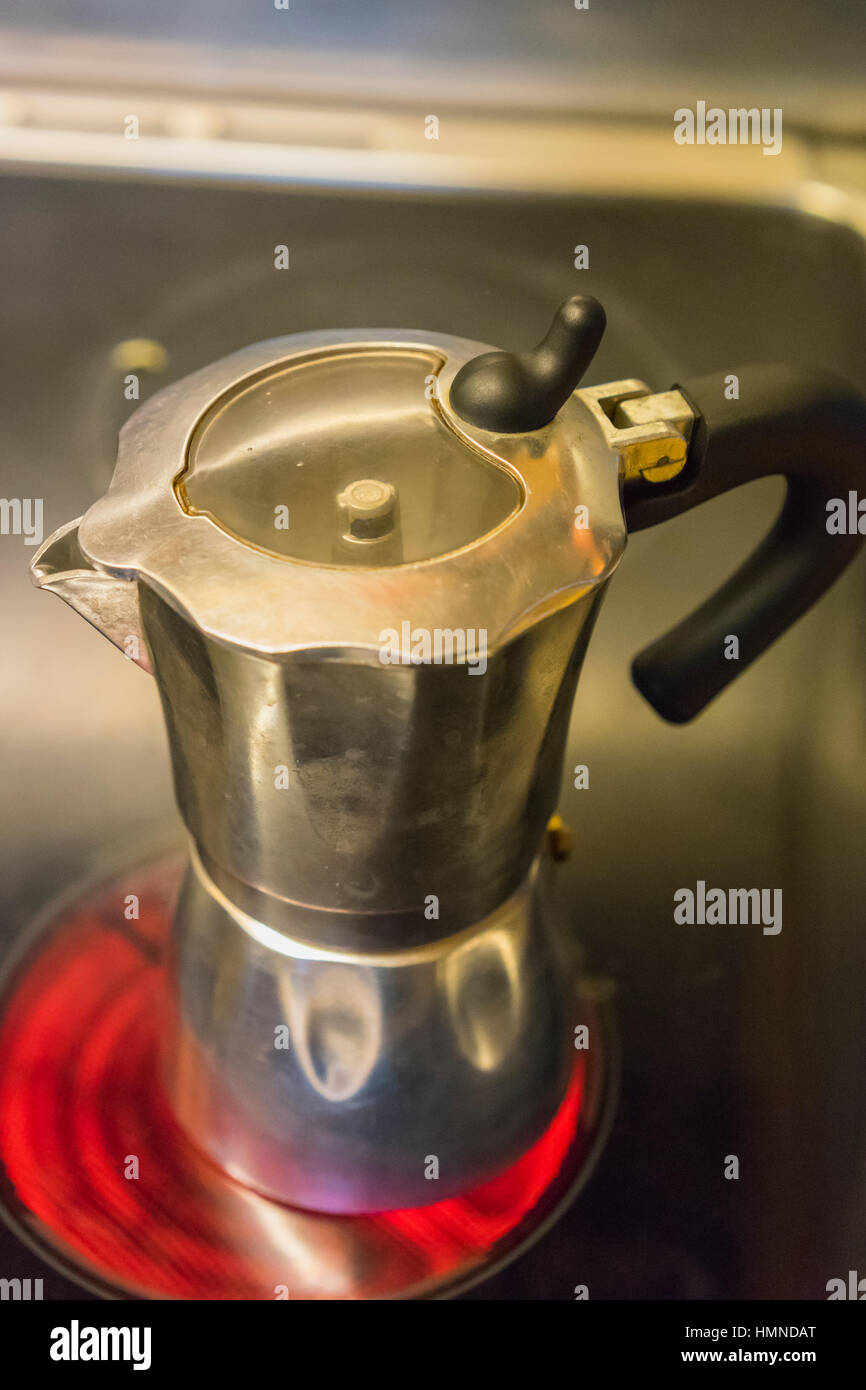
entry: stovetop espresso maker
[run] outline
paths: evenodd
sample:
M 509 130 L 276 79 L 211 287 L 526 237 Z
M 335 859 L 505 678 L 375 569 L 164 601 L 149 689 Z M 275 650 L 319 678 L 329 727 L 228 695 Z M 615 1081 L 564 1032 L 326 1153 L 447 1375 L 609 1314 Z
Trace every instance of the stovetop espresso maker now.
M 422 1205 L 464 1190 L 505 1168 L 545 1131 L 567 1086 L 579 1010 L 572 977 L 544 907 L 545 829 L 555 808 L 572 697 L 600 601 L 632 533 L 760 476 L 784 473 L 789 487 L 777 524 L 757 550 L 712 599 L 636 658 L 634 681 L 665 719 L 689 721 L 820 596 L 854 556 L 863 534 L 828 523 L 835 499 L 849 500 L 861 481 L 866 405 L 846 385 L 799 370 L 754 367 L 654 391 L 637 379 L 578 389 L 604 331 L 604 312 L 593 298 L 566 299 L 541 345 L 527 354 L 500 353 L 470 340 L 417 331 L 320 331 L 252 345 L 159 392 L 124 427 L 109 492 L 45 543 L 32 564 L 34 582 L 64 598 L 159 683 L 179 806 L 190 837 L 190 861 L 174 924 L 171 1023 L 165 1038 L 164 1077 L 177 1118 L 200 1147 L 237 1180 L 284 1202 L 319 1211 L 353 1213 Z

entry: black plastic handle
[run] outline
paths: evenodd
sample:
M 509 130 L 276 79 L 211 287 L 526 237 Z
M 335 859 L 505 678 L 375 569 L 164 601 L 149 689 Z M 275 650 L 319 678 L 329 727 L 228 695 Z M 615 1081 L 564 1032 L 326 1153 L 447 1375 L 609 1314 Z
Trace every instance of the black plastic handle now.
M 828 502 L 836 497 L 848 504 L 850 492 L 866 491 L 866 400 L 841 380 L 787 367 L 763 366 L 738 370 L 739 399 L 725 399 L 726 375 L 712 375 L 678 386 L 697 414 L 686 468 L 670 485 L 637 483 L 626 489 L 624 505 L 629 532 L 657 524 L 747 482 L 770 475 L 783 474 L 789 486 L 779 518 L 765 539 L 722 588 L 683 622 L 637 655 L 631 671 L 636 686 L 658 713 L 671 722 L 687 722 L 697 714 L 801 616 L 826 591 L 854 557 L 866 537 L 858 533 L 832 534 L 828 527 Z M 739 660 L 725 659 L 726 639 L 733 634 L 739 639 Z

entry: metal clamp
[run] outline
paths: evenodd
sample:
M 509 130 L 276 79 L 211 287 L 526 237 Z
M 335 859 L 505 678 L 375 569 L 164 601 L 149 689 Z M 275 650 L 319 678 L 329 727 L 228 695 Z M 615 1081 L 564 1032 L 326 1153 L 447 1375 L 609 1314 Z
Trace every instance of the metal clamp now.
M 623 481 L 643 479 L 651 483 L 667 482 L 681 472 L 686 462 L 695 415 L 681 392 L 675 389 L 653 394 L 650 387 L 635 378 L 580 390 L 576 393 L 585 403 L 597 420 L 611 449 L 620 456 Z

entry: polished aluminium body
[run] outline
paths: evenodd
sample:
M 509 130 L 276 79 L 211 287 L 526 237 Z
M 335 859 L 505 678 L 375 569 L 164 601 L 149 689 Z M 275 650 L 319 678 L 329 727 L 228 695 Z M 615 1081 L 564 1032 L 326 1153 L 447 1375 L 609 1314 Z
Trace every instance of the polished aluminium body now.
M 526 1149 L 548 1124 L 565 1092 L 578 1013 L 573 984 L 539 909 L 540 845 L 556 799 L 573 692 L 599 601 L 626 544 L 619 489 L 625 475 L 668 476 L 685 457 L 681 398 L 628 414 L 650 391 L 634 380 L 572 395 L 550 426 L 518 436 L 492 434 L 462 421 L 448 405 L 454 375 L 484 345 L 429 333 L 317 332 L 255 345 L 166 389 L 138 411 L 124 428 L 112 487 L 81 519 L 52 536 L 33 562 L 35 582 L 59 593 L 159 682 L 180 808 L 191 839 L 191 860 L 173 937 L 174 1016 L 166 1041 L 166 1079 L 178 1117 L 199 1144 L 241 1181 L 286 1201 L 320 1210 L 352 1212 L 428 1203 L 482 1181 Z

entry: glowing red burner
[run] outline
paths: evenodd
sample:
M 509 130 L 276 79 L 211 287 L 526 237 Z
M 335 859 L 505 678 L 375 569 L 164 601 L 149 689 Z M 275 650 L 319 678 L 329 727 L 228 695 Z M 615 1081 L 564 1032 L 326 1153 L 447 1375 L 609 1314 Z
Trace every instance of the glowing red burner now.
M 0 1035 L 0 1156 L 8 1211 L 39 1245 L 69 1270 L 111 1292 L 150 1298 L 211 1299 L 346 1299 L 428 1295 L 451 1289 L 520 1246 L 555 1207 L 586 1162 L 598 1124 L 600 1078 L 579 1053 L 567 1096 L 544 1136 L 512 1168 L 470 1192 L 426 1207 L 361 1217 L 322 1216 L 284 1207 L 241 1187 L 192 1147 L 174 1121 L 159 1085 L 157 1067 L 161 1012 L 167 983 L 163 957 L 180 870 L 175 860 L 109 882 L 58 917 L 38 939 L 5 987 Z M 141 920 L 118 927 L 118 904 L 135 893 L 141 905 Z

